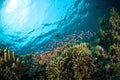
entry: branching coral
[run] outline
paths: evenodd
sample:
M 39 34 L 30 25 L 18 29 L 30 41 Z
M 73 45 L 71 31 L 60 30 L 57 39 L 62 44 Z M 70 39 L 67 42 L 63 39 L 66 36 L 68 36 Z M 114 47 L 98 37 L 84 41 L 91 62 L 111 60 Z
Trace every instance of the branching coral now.
M 111 49 L 111 53 L 113 61 L 113 63 L 119 62 L 120 60 L 120 46 L 115 44 L 114 44 L 109 48 Z
M 111 9 L 111 13 L 110 22 L 112 26 L 111 35 L 112 35 L 114 40 L 113 39 L 114 43 L 110 46 L 110 53 L 112 56 L 114 61 L 120 61 L 120 17 L 119 13 L 117 13 L 115 9 Z
M 46 53 L 38 55 L 40 54 L 33 54 L 32 57 L 34 61 L 39 63 L 41 65 L 45 65 L 52 56 L 52 53 L 49 51 Z
M 105 47 L 105 49 L 107 52 L 112 54 L 116 54 L 118 53 L 114 51 L 114 53 L 113 52 L 113 48 L 109 48 L 113 46 L 113 45 L 117 45 L 119 49 L 120 47 L 120 17 L 119 12 L 118 14 L 114 8 L 112 9 L 111 10 L 111 16 L 108 22 L 107 20 L 104 25 L 102 25 L 100 30 L 99 33 L 100 39 L 100 43 L 99 43 L 104 49 Z M 101 20 L 100 23 L 101 25 Z
M 103 24 L 102 26 L 100 21 L 101 28 L 99 32 L 100 40 L 99 46 L 100 44 L 103 48 L 104 46 L 104 49 L 108 52 L 106 53 L 110 53 L 108 54 L 111 59 L 111 66 L 114 65 L 114 66 L 117 65 L 118 62 L 120 62 L 120 15 L 114 8 L 112 9 L 111 10 L 111 16 L 108 22 L 107 20 L 104 25 Z M 115 69 L 113 66 L 113 71 Z
M 84 43 L 83 43 L 79 45 L 74 45 L 70 47 L 64 49 L 62 53 L 61 54 L 54 57 L 50 59 L 49 63 L 48 63 L 46 68 L 48 76 L 48 78 L 53 80 L 55 79 L 62 80 L 60 79 L 64 80 L 69 79 L 69 80 L 74 79 L 82 80 L 83 76 L 85 78 L 90 78 L 92 68 L 90 71 L 90 66 L 94 66 L 90 63 L 89 63 L 91 56 L 90 52 L 86 44 Z
M 38 60 L 38 57 L 35 57 L 38 55 L 34 53 L 30 54 L 22 55 L 20 58 L 20 59 L 23 64 L 25 71 L 23 76 L 22 77 L 23 80 L 28 80 L 26 79 L 35 80 L 46 80 L 45 67 L 45 65 L 41 65 L 40 66 L 39 61 L 37 61 L 37 62 L 33 60 L 33 58 L 37 58 L 35 60 L 37 59 Z
M 24 72 L 22 65 L 22 64 L 19 59 L 20 58 L 15 55 L 14 54 L 14 53 L 11 54 L 9 50 L 6 48 L 4 51 L 0 50 L 0 79 L 5 80 L 12 80 L 10 79 L 20 80 L 23 74 L 23 70 Z
M 115 74 L 112 75 L 110 80 L 120 80 L 120 62 L 119 62 L 113 66 L 113 73 Z
M 111 10 L 111 13 L 110 22 L 112 25 L 113 30 L 117 30 L 116 31 L 120 30 L 120 16 L 113 7 Z

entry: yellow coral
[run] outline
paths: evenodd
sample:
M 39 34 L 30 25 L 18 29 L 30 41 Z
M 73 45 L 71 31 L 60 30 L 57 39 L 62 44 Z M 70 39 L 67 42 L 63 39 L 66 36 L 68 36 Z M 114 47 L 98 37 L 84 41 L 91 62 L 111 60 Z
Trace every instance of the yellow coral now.
M 74 78 L 75 79 L 82 80 L 82 78 L 84 75 L 85 77 L 88 71 L 88 61 L 90 58 L 90 52 L 86 44 L 87 43 L 83 43 L 79 45 L 75 45 L 69 46 L 67 49 L 67 47 L 62 51 L 60 55 L 57 55 L 50 59 L 49 63 L 47 65 L 46 69 L 48 76 L 48 78 L 52 80 L 57 79 L 59 80 L 64 79 L 68 79 L 70 80 Z
M 8 53 L 4 52 L 4 61 L 7 62 L 7 54 Z
M 120 16 L 116 11 L 114 8 L 112 9 L 111 10 L 111 14 L 112 16 L 110 18 L 110 22 L 112 25 L 114 30 L 115 29 L 120 30 Z
M 111 51 L 111 54 L 113 54 L 112 58 L 113 56 L 113 59 L 115 59 L 119 61 L 120 61 L 120 46 L 116 44 L 114 44 L 110 47 Z M 116 58 L 116 56 L 117 56 L 117 57 Z
M 13 51 L 12 53 L 12 58 L 14 62 L 15 60 L 15 56 Z
M 8 50 L 7 56 L 8 54 L 8 60 L 10 60 L 10 51 Z

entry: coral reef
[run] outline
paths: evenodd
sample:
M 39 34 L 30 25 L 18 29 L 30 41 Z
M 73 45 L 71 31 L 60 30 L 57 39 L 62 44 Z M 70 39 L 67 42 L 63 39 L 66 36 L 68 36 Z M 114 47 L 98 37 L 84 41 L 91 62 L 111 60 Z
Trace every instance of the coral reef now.
M 99 44 L 103 47 L 105 47 L 103 48 L 109 52 L 110 50 L 110 46 L 114 45 L 115 44 L 119 46 L 120 46 L 120 16 L 113 7 L 110 12 L 111 14 L 111 15 L 110 19 L 105 21 L 105 19 L 104 21 L 102 17 L 101 19 L 100 17 L 99 22 L 101 26 L 101 27 L 99 31 L 100 43 Z
M 118 12 L 113 8 L 112 8 L 110 12 L 111 13 L 111 17 L 110 18 L 108 22 L 108 20 L 103 22 L 105 23 L 103 24 L 102 18 L 100 22 L 101 28 L 99 32 L 100 41 L 99 44 L 100 45 L 106 50 L 107 54 L 110 58 L 109 63 L 111 64 L 109 64 L 111 68 L 109 68 L 113 70 L 111 71 L 115 71 L 111 74 L 113 75 L 112 78 L 110 78 L 107 80 L 111 79 L 111 80 L 115 79 L 116 76 L 116 74 L 118 79 L 117 80 L 119 79 L 119 75 L 118 77 L 119 72 L 116 71 L 115 66 L 118 70 L 120 68 L 116 67 L 119 66 L 120 58 L 120 16 Z M 109 72 L 110 74 L 110 71 Z
M 37 57 L 37 54 L 35 53 L 31 53 L 33 54 L 22 55 L 20 58 L 20 59 L 23 64 L 25 70 L 24 74 L 25 74 L 22 78 L 22 80 L 29 80 L 27 79 L 32 80 L 46 80 L 46 76 L 45 71 L 46 73 L 45 69 L 45 65 L 38 64 L 40 63 L 35 61 L 34 62 L 33 56 L 35 59 L 35 54 Z
M 99 19 L 101 20 L 99 21 L 101 25 L 101 28 L 99 32 L 100 42 L 99 44 L 103 47 L 104 47 L 104 48 L 111 56 L 113 60 L 113 63 L 115 63 L 119 61 L 120 61 L 120 16 L 118 12 L 116 12 L 116 11 L 113 7 L 110 12 L 111 14 L 111 16 L 108 22 L 107 20 L 106 23 L 104 20 L 104 25 L 102 25 L 103 23 L 103 19 Z
M 113 73 L 115 73 L 111 76 L 111 80 L 120 80 L 120 71 L 119 73 L 120 69 L 120 62 L 119 62 L 113 66 Z
M 53 50 L 55 51 L 49 51 L 42 53 L 37 52 L 20 56 L 16 55 L 15 53 L 8 50 L 7 48 L 3 50 L 0 49 L 0 80 L 47 80 L 119 80 L 120 78 L 120 71 L 119 73 L 120 67 L 120 16 L 118 12 L 117 13 L 115 9 L 111 9 L 111 16 L 109 20 L 104 20 L 104 18 L 99 18 L 100 28 L 98 35 L 99 38 L 94 41 L 90 43 L 87 43 L 69 42 L 66 44 L 62 45 L 62 46 L 55 49 Z
M 92 61 L 90 61 L 91 54 L 85 43 L 81 43 L 80 45 L 73 45 L 67 48 L 66 48 L 62 51 L 60 55 L 57 55 L 50 59 L 49 63 L 47 64 L 46 69 L 48 75 L 48 79 L 52 79 L 53 80 L 57 79 L 59 80 L 63 80 L 70 79 L 68 80 L 75 79 L 82 80 L 82 78 L 91 78 L 91 75 L 92 71 L 94 71 L 94 69 L 92 70 L 93 69 L 89 69 L 91 68 L 89 67 L 94 68 L 94 65 L 93 66 Z
M 41 54 L 33 54 L 32 57 L 34 61 L 39 63 L 41 65 L 45 65 L 52 56 L 52 54 L 49 50 L 48 52 Z
M 23 70 L 22 63 L 20 61 L 18 56 L 16 54 L 15 56 L 13 51 L 11 55 L 10 51 L 6 48 L 3 52 L 3 50 L 0 50 L 0 79 L 3 80 L 14 80 L 12 79 L 16 80 L 20 80 L 24 73 L 24 68 Z
M 117 58 L 118 61 L 120 61 L 120 15 L 114 10 L 116 9 L 112 9 L 111 11 L 111 15 L 112 15 L 110 18 L 111 26 L 112 24 L 111 29 L 112 27 L 111 33 L 114 40 L 113 41 L 115 42 L 111 45 L 110 50 L 110 54 L 115 57 L 113 59 Z

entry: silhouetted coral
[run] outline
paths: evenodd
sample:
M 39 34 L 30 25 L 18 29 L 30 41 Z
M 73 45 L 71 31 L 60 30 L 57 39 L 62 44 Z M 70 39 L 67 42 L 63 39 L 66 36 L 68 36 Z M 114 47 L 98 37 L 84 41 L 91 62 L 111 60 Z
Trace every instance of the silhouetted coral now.
M 118 12 L 115 12 L 117 11 L 113 8 L 112 7 L 110 14 L 111 12 L 111 16 L 108 22 L 107 20 L 104 25 L 101 25 L 101 30 L 100 28 L 99 34 L 100 40 L 99 45 L 100 45 L 106 50 L 107 54 L 110 59 L 111 60 L 107 60 L 110 61 L 109 64 L 110 68 L 109 69 L 112 69 L 113 64 L 115 66 L 116 66 L 120 60 L 120 37 L 119 39 L 120 33 L 120 16 Z M 109 71 L 107 71 L 112 74 L 117 74 L 115 73 L 111 73 L 111 72 L 111 70 Z M 109 80 L 110 79 L 110 75 L 109 74 L 109 79 L 106 80 Z M 113 68 L 113 72 L 114 70 L 116 68 Z M 101 22 L 99 23 L 101 24 Z M 108 62 L 107 63 L 108 65 Z
M 21 76 L 22 77 L 24 73 L 24 68 L 23 70 L 22 64 L 19 59 L 19 57 L 14 54 L 14 53 L 13 51 L 11 55 L 10 51 L 6 48 L 4 51 L 0 50 L 0 79 L 3 80 L 21 80 Z
M 113 65 L 113 73 L 111 77 L 111 80 L 120 80 L 120 62 L 116 63 L 118 64 Z

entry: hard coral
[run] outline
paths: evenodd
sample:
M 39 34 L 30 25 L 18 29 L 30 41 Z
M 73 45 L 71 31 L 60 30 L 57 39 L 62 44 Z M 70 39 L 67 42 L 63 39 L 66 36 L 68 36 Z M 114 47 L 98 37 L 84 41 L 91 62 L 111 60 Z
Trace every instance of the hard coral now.
M 110 80 L 120 80 L 120 62 L 116 63 L 118 64 L 113 65 L 113 75 L 112 75 Z
M 115 9 L 111 9 L 111 13 L 110 22 L 112 26 L 110 27 L 112 28 L 111 33 L 113 37 L 113 41 L 114 41 L 112 45 L 110 47 L 110 54 L 112 55 L 113 59 L 113 60 L 120 61 L 120 17 L 119 13 L 117 13 Z
M 100 40 L 99 45 L 103 47 L 108 54 L 109 52 L 108 57 L 110 57 L 110 60 L 107 60 L 107 57 L 106 60 L 109 61 L 110 68 L 112 65 L 118 65 L 116 64 L 120 62 L 120 15 L 114 8 L 112 9 L 111 10 L 111 16 L 109 20 L 105 21 L 105 24 L 103 25 L 102 26 L 100 22 L 101 28 L 99 32 L 99 34 Z M 109 78 L 107 74 L 106 79 L 108 80 L 110 79 L 110 75 L 109 74 Z M 105 65 L 109 63 L 107 62 L 106 64 L 104 57 L 102 62 L 105 62 Z M 98 69 L 105 71 L 107 70 L 104 70 L 104 68 L 99 69 L 101 68 Z M 110 73 L 109 69 L 110 69 L 109 67 L 108 72 Z M 113 69 L 114 71 L 114 66 Z M 104 76 L 103 78 L 105 78 Z
M 100 42 L 99 44 L 108 52 L 110 51 L 110 46 L 114 45 L 112 44 L 120 45 L 120 37 L 119 39 L 120 33 L 120 17 L 119 12 L 118 14 L 114 8 L 112 9 L 111 10 L 111 16 L 109 20 L 110 21 L 106 20 L 104 25 L 101 25 L 101 20 L 100 23 L 101 27 L 99 32 Z
M 111 53 L 110 54 L 112 55 L 113 63 L 119 62 L 120 60 L 120 46 L 115 44 L 114 44 L 109 48 L 111 49 Z
M 7 48 L 3 51 L 4 50 L 0 50 L 0 79 L 5 80 L 20 80 L 23 74 L 23 72 L 22 63 L 20 61 L 18 56 L 14 55 L 14 52 L 11 54 L 9 50 Z
M 110 22 L 112 25 L 113 30 L 120 30 L 120 16 L 113 7 L 111 10 L 111 13 Z
M 34 53 L 31 54 L 22 55 L 20 58 L 20 60 L 23 62 L 21 63 L 25 63 L 23 65 L 25 70 L 24 75 L 23 75 L 21 80 L 29 80 L 27 79 L 32 80 L 46 80 L 45 67 L 45 65 L 40 65 L 38 60 L 36 61 L 38 62 L 34 61 L 33 57 L 34 58 L 38 59 L 38 56 L 37 58 L 38 54 Z
M 52 80 L 56 79 L 61 80 L 61 79 L 63 80 L 70 79 L 68 80 L 72 79 L 75 79 L 82 80 L 83 76 L 85 78 L 90 78 L 92 68 L 90 71 L 89 65 L 90 65 L 92 64 L 89 64 L 90 56 L 91 55 L 89 50 L 86 44 L 84 43 L 83 43 L 79 45 L 74 45 L 70 47 L 69 45 L 69 47 L 64 49 L 61 53 L 60 55 L 57 55 L 50 59 L 49 63 L 47 64 L 46 69 L 48 75 L 48 79 L 52 79 Z

